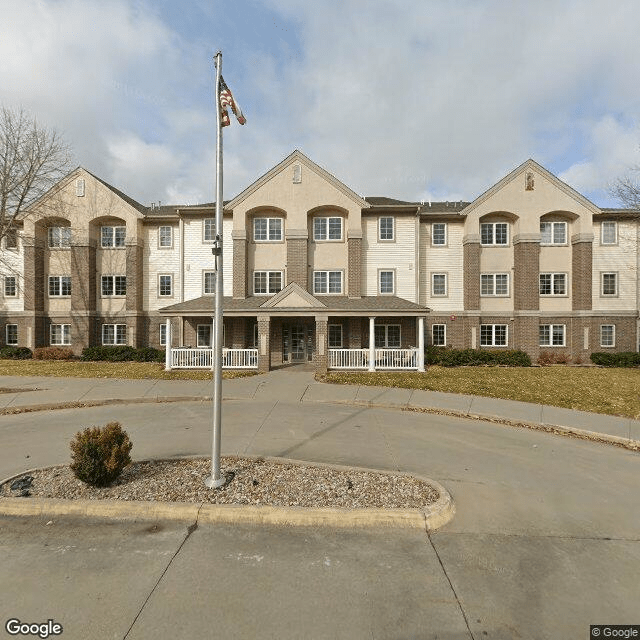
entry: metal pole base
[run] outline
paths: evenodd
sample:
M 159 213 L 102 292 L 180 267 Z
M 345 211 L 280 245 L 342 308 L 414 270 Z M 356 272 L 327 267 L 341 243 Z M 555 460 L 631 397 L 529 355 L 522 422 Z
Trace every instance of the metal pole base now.
M 213 489 L 217 489 L 222 487 L 228 483 L 228 479 L 226 475 L 222 474 L 220 478 L 216 480 L 212 476 L 208 477 L 205 481 L 205 485 L 209 488 Z

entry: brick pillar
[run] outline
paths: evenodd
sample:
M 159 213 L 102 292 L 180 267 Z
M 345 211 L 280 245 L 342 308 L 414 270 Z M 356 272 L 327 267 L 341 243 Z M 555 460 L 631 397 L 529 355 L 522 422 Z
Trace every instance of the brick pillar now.
M 24 245 L 24 278 L 23 282 L 17 284 L 23 288 L 24 304 L 24 311 L 42 312 L 44 308 L 44 292 L 45 288 L 44 277 L 44 243 L 43 241 L 25 237 L 23 240 Z
M 142 346 L 143 340 L 143 332 L 142 330 L 143 324 L 137 314 L 142 314 L 143 304 L 144 281 L 143 276 L 143 245 L 142 240 L 135 239 L 127 240 L 126 251 L 126 266 L 127 288 L 126 300 L 127 344 L 136 347 Z M 174 276 L 173 286 L 174 288 L 178 285 Z M 129 329 L 133 327 L 133 334 L 131 339 Z
M 247 294 L 247 238 L 245 230 L 232 230 L 233 248 L 233 261 L 232 265 L 233 271 L 233 298 L 240 299 L 246 298 Z
M 540 318 L 537 316 L 517 316 L 510 325 L 509 330 L 516 334 L 510 340 L 513 348 L 522 350 L 528 353 L 533 363 L 536 363 L 540 353 L 539 340 L 539 332 Z M 567 346 L 569 343 L 568 333 L 571 329 L 567 325 Z
M 573 310 L 592 310 L 592 239 L 586 240 L 580 238 L 572 239 L 572 273 L 571 277 L 572 285 L 572 306 Z
M 83 238 L 74 235 L 74 241 L 71 247 L 71 279 L 72 283 L 71 306 L 71 341 L 74 353 L 81 354 L 83 347 L 92 346 L 97 305 L 96 241 L 87 237 Z
M 327 337 L 328 331 L 328 317 L 325 315 L 315 315 L 315 334 L 316 338 L 315 363 L 316 373 L 326 373 L 328 369 L 328 341 Z
M 286 285 L 295 282 L 305 290 L 309 289 L 308 288 L 308 233 L 306 229 L 302 230 L 296 229 L 287 229 L 286 234 Z
M 464 309 L 472 309 L 476 310 L 480 308 L 480 243 L 472 241 L 465 241 L 463 245 L 463 279 L 464 301 Z
M 264 373 L 270 371 L 270 359 L 271 355 L 270 344 L 270 317 L 266 315 L 257 315 L 258 327 L 258 373 Z
M 539 241 L 521 240 L 514 239 L 514 281 L 513 285 L 514 295 L 514 310 L 539 310 L 539 265 L 540 245 Z
M 348 249 L 348 278 L 347 293 L 350 298 L 361 298 L 362 268 L 362 232 L 349 231 L 347 243 Z

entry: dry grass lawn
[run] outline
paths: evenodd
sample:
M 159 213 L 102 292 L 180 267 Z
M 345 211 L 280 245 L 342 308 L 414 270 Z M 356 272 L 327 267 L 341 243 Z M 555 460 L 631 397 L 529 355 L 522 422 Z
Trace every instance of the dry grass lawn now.
M 522 368 L 494 367 L 464 367 L 448 368 L 432 366 L 425 373 L 411 372 L 341 373 L 331 372 L 322 377 L 323 381 L 342 384 L 356 384 L 429 390 L 491 397 L 551 405 L 573 409 L 640 419 L 640 369 L 628 369 L 561 366 Z
M 212 379 L 212 372 L 208 370 L 175 370 L 168 372 L 164 370 L 164 364 L 140 362 L 89 362 L 44 360 L 40 361 L 30 360 L 0 360 L 0 375 L 11 376 L 48 376 L 63 377 L 143 379 L 208 380 Z M 223 371 L 223 378 L 227 379 L 255 375 L 255 371 L 249 370 L 235 370 L 233 371 Z

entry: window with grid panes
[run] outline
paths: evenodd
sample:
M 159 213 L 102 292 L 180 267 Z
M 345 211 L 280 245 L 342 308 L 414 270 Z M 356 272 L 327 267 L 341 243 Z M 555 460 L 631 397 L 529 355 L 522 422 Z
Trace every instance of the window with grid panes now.
M 432 327 L 432 346 L 446 346 L 446 324 L 433 324 Z
M 101 276 L 101 294 L 103 297 L 112 296 L 126 296 L 126 276 L 122 275 L 115 276 L 115 275 Z
M 509 275 L 504 273 L 502 274 L 481 274 L 481 295 L 486 296 L 509 296 Z
M 48 232 L 48 246 L 51 248 L 69 248 L 71 243 L 71 227 L 49 227 Z
M 342 348 L 343 344 L 342 329 L 342 324 L 328 324 L 328 344 L 329 348 Z
M 18 245 L 17 236 L 17 230 L 14 228 L 7 228 L 5 235 L 5 249 L 16 249 Z
M 565 325 L 551 324 L 545 324 L 539 326 L 539 346 L 565 346 Z
M 600 347 L 615 347 L 615 325 L 600 325 Z
M 50 297 L 67 296 L 71 295 L 71 276 L 49 276 L 48 281 L 48 292 Z
M 70 345 L 70 324 L 50 324 L 50 345 L 54 346 L 59 345 Z
M 617 295 L 617 273 L 602 273 L 602 295 L 605 296 L 609 295 L 612 296 Z
M 601 223 L 601 244 L 605 245 L 608 244 L 617 244 L 617 223 L 613 221 L 605 221 Z
M 164 297 L 170 297 L 172 294 L 172 275 L 159 275 L 159 296 Z
M 126 324 L 102 324 L 102 345 L 126 345 Z
M 279 292 L 282 288 L 282 272 L 278 271 L 254 271 L 254 294 L 260 295 L 263 294 L 274 294 Z
M 379 271 L 379 292 L 382 294 L 394 294 L 394 271 Z
M 507 346 L 507 325 L 497 324 L 480 325 L 480 346 Z
M 379 217 L 379 240 L 384 241 L 390 241 L 394 240 L 394 217 Z
M 566 274 L 562 273 L 543 273 L 539 275 L 539 295 L 566 295 Z
M 215 293 L 216 279 L 216 271 L 205 271 L 203 274 L 203 294 L 208 295 Z
M 375 325 L 374 330 L 374 343 L 376 348 L 400 348 L 401 343 L 400 336 L 400 325 Z
M 4 276 L 4 297 L 17 297 L 17 280 L 16 276 Z
M 126 235 L 126 226 L 103 226 L 101 229 L 101 248 L 120 248 L 125 247 Z
M 508 245 L 508 223 L 504 223 L 481 223 L 481 245 Z
M 342 294 L 342 271 L 314 271 L 313 275 L 314 289 L 314 294 Z
M 313 223 L 314 241 L 342 240 L 342 217 L 315 217 Z
M 432 274 L 432 296 L 447 296 L 447 278 L 446 274 Z
M 7 324 L 5 328 L 5 338 L 7 346 L 14 346 L 18 344 L 18 324 Z
M 160 226 L 159 229 L 159 248 L 172 248 L 172 226 Z
M 211 348 L 212 344 L 211 338 L 212 332 L 212 326 L 208 324 L 206 325 L 197 325 L 197 348 Z
M 254 219 L 254 241 L 282 241 L 282 218 L 272 218 L 262 217 Z
M 567 222 L 540 222 L 541 244 L 550 245 L 558 244 L 563 245 L 567 242 Z
M 447 227 L 446 223 L 432 223 L 432 245 L 438 246 L 442 246 L 446 245 L 447 240 L 446 235 Z
M 208 218 L 203 220 L 203 242 L 211 242 L 215 241 L 216 237 L 215 226 L 215 218 Z

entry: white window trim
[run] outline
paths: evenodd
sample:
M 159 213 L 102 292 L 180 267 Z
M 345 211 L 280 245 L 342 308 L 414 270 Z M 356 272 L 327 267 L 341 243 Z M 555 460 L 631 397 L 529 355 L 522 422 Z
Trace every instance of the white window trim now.
M 125 292 L 128 283 L 126 281 L 126 275 L 122 274 L 102 274 L 100 277 L 100 297 L 104 299 L 113 298 L 126 298 L 126 294 L 116 294 L 116 288 L 115 277 L 125 277 Z M 102 283 L 105 278 L 111 279 L 111 288 L 113 292 L 112 294 L 103 294 L 103 290 Z
M 566 221 L 546 221 L 544 220 L 540 222 L 540 227 L 544 224 L 551 224 L 551 242 L 542 242 L 542 230 L 540 230 L 541 235 L 541 239 L 540 246 L 568 246 L 568 225 Z M 565 229 L 565 233 L 564 234 L 565 238 L 564 242 L 554 242 L 554 235 L 555 225 L 563 225 Z
M 502 221 L 498 221 L 496 222 L 484 222 L 480 223 L 480 236 L 481 246 L 485 246 L 490 247 L 494 246 L 501 247 L 508 247 L 510 243 L 510 223 Z M 496 225 L 505 223 L 506 227 L 506 243 L 496 243 Z M 491 243 L 486 243 L 482 242 L 482 225 L 490 225 L 494 228 L 492 234 L 493 242 Z
M 126 248 L 126 225 L 104 225 L 100 227 L 100 249 L 112 249 L 121 250 Z M 103 236 L 102 231 L 103 228 L 109 228 L 113 229 L 113 235 L 112 237 L 113 241 L 113 245 L 105 245 Z M 116 229 L 125 229 L 125 243 L 121 246 L 116 246 Z
M 568 273 L 564 272 L 540 272 L 539 275 L 539 296 L 547 298 L 550 297 L 556 297 L 556 298 L 569 296 L 569 280 Z M 542 293 L 541 288 L 540 276 L 551 276 L 551 293 Z M 555 281 L 558 276 L 564 276 L 565 289 L 565 293 L 558 294 L 554 293 L 555 285 Z
M 484 347 L 507 348 L 509 345 L 509 324 L 493 323 L 495 324 L 484 324 L 480 325 L 479 335 L 479 339 L 480 347 Z M 492 337 L 491 344 L 482 344 L 482 327 L 486 326 L 492 327 Z M 505 326 L 505 344 L 495 344 L 495 339 L 496 327 L 501 326 Z
M 19 236 L 16 227 L 9 227 L 5 233 L 4 242 L 4 247 L 7 251 L 18 252 L 19 250 Z M 11 233 L 15 239 L 15 245 L 10 247 L 8 241 L 9 239 L 9 233 Z
M 616 344 L 616 324 L 608 324 L 606 325 L 600 325 L 600 348 L 615 348 Z M 612 327 L 612 344 L 603 344 L 603 331 L 604 327 Z
M 213 329 L 212 324 L 197 324 L 196 327 L 196 348 L 212 348 L 212 344 L 205 345 L 200 343 L 200 334 L 199 327 L 209 327 L 209 341 L 211 344 L 213 337 Z
M 2 289 L 2 293 L 3 297 L 8 298 L 18 298 L 19 296 L 18 284 L 18 280 L 17 276 L 10 276 L 8 275 L 3 277 Z M 15 294 L 6 294 L 7 280 L 11 278 L 14 280 L 14 288 Z
M 430 275 L 430 293 L 431 297 L 439 298 L 443 298 L 448 297 L 448 272 L 432 272 Z M 434 282 L 436 276 L 444 276 L 445 289 L 445 293 L 435 293 Z
M 431 226 L 431 246 L 436 247 L 444 247 L 448 246 L 448 223 L 438 223 L 434 222 Z M 435 225 L 444 225 L 444 243 L 434 243 L 434 229 Z
M 215 287 L 216 281 L 215 277 L 216 273 L 215 270 L 207 269 L 202 271 L 202 295 L 215 295 Z M 206 292 L 206 275 L 211 273 L 214 277 L 213 287 L 214 291 L 212 292 Z
M 380 216 L 378 219 L 378 241 L 384 243 L 395 242 L 396 238 L 396 221 L 394 216 Z M 391 238 L 381 238 L 381 227 L 383 218 L 385 220 L 391 220 Z
M 327 330 L 327 340 L 328 348 L 332 348 L 339 349 L 343 348 L 344 341 L 343 328 L 342 324 L 329 324 Z M 329 339 L 331 327 L 339 327 L 340 331 L 340 345 L 338 346 L 333 345 L 333 346 L 329 344 Z
M 70 249 L 71 239 L 71 227 L 65 227 L 53 226 L 48 228 L 47 233 L 47 243 L 48 249 L 62 250 L 66 250 Z M 54 229 L 69 229 L 69 244 L 63 244 L 61 239 L 61 244 L 51 244 L 51 231 Z
M 600 296 L 607 298 L 614 298 L 619 296 L 619 277 L 618 272 L 609 271 L 605 271 L 600 273 Z M 615 293 L 604 293 L 604 275 L 615 275 Z
M 174 234 L 174 228 L 170 225 L 162 225 L 158 227 L 158 250 L 165 250 L 173 248 Z M 170 239 L 169 245 L 163 245 L 161 241 L 162 239 L 162 232 L 161 234 L 162 229 L 169 229 L 169 235 L 170 233 L 169 241 Z
M 126 324 L 118 323 L 103 323 L 101 331 L 101 340 L 103 346 L 122 346 L 127 344 L 127 335 Z M 114 342 L 105 342 L 105 327 L 113 327 Z M 124 342 L 118 342 L 118 327 L 125 327 L 124 334 Z
M 402 348 L 402 326 L 399 324 L 374 324 L 374 344 L 375 342 L 375 327 L 385 327 L 385 345 L 381 347 L 374 347 L 376 348 L 380 348 L 395 349 Z M 392 347 L 388 346 L 388 327 L 398 327 L 399 345 L 397 346 Z
M 493 297 L 506 298 L 510 297 L 510 274 L 507 272 L 499 272 L 495 273 L 481 273 L 480 278 L 480 297 Z M 496 280 L 497 276 L 506 276 L 507 284 L 507 292 L 498 294 L 496 291 Z M 490 277 L 492 282 L 492 289 L 493 293 L 482 293 L 482 281 L 483 277 Z
M 617 221 L 602 221 L 601 224 L 600 243 L 604 246 L 614 246 L 618 244 L 618 225 Z M 614 229 L 615 240 L 612 242 L 604 242 L 604 232 L 605 224 L 613 225 Z
M 396 291 L 396 269 L 378 269 L 378 294 L 384 296 L 388 295 L 391 296 L 395 295 Z M 388 292 L 382 292 L 382 284 L 381 277 L 382 273 L 392 273 L 392 291 Z
M 315 243 L 334 242 L 332 243 L 340 242 L 344 242 L 344 217 L 336 215 L 334 216 L 315 216 L 312 220 L 312 230 L 313 240 Z M 329 238 L 329 219 L 340 219 L 340 238 Z M 316 232 L 315 221 L 322 219 L 326 220 L 327 237 L 323 239 L 316 237 Z
M 216 236 L 215 222 L 215 218 L 204 218 L 202 224 L 202 244 L 211 244 L 215 242 Z M 208 220 L 212 221 L 213 238 L 207 240 L 206 233 L 206 223 Z
M 252 237 L 254 243 L 269 243 L 284 242 L 284 217 L 279 217 L 257 216 L 253 218 L 252 225 Z M 256 239 L 256 231 L 255 222 L 258 220 L 267 220 L 266 239 Z M 278 220 L 280 221 L 280 238 L 276 239 L 269 239 L 271 225 L 271 221 Z
M 313 295 L 344 295 L 344 272 L 341 270 L 314 270 L 312 274 L 312 281 Z M 315 276 L 319 273 L 323 273 L 327 274 L 327 292 L 320 292 L 316 291 L 316 285 Z M 330 273 L 340 273 L 340 293 L 330 291 Z
M 164 322 L 159 324 L 159 342 L 160 346 L 166 346 L 166 339 L 167 335 L 166 330 L 167 325 L 166 322 Z
M 71 289 L 71 276 L 67 275 L 47 275 L 47 297 L 50 298 L 60 299 L 61 298 L 70 298 L 72 294 L 51 294 L 51 279 L 57 279 L 59 286 L 59 290 L 62 291 L 62 278 L 69 278 L 70 287 Z
M 447 327 L 446 323 L 434 323 L 431 328 L 431 345 L 434 346 L 446 346 L 447 332 Z M 444 344 L 442 345 L 435 345 L 434 332 L 434 328 L 437 327 L 444 327 Z
M 160 298 L 165 298 L 165 299 L 174 297 L 174 280 L 173 273 L 158 273 L 157 280 L 157 297 Z M 170 278 L 171 294 L 161 294 L 161 278 L 168 277 Z
M 274 273 L 280 273 L 280 281 L 281 289 L 282 291 L 284 280 L 284 275 L 283 271 L 279 270 L 255 270 L 252 274 L 252 285 L 253 295 L 258 296 L 270 296 L 274 295 L 279 292 L 269 292 L 269 274 Z M 267 292 L 255 292 L 255 276 L 259 273 L 263 273 L 267 274 L 266 277 Z
M 52 346 L 68 346 L 71 344 L 70 333 L 71 324 L 50 324 L 50 336 L 49 344 Z M 53 342 L 53 331 L 54 327 L 62 327 L 61 332 L 61 342 Z M 69 338 L 65 342 L 65 331 L 64 327 L 68 327 L 67 337 Z
M 540 347 L 566 347 L 566 324 L 540 324 L 539 328 L 547 326 L 549 329 L 549 343 L 545 344 L 541 343 L 540 336 L 538 341 Z M 562 344 L 553 344 L 553 332 L 555 327 L 562 327 Z
M 16 346 L 19 344 L 18 335 L 18 325 L 14 323 L 10 323 L 5 325 L 5 344 L 8 346 Z M 9 342 L 9 328 L 11 327 L 16 327 L 16 341 L 14 342 Z

